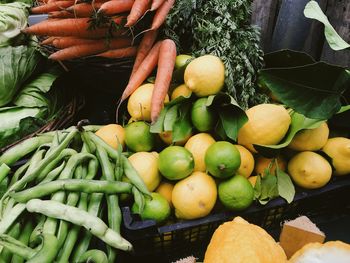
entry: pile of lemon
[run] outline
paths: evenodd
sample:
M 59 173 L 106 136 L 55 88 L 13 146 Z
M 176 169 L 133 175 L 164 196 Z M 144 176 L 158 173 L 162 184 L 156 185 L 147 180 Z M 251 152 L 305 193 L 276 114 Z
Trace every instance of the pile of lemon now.
M 158 134 L 150 133 L 150 113 L 151 101 L 154 85 L 150 83 L 142 85 L 130 96 L 127 107 L 131 118 L 128 124 L 124 127 L 114 124 L 103 127 L 97 134 L 116 149 L 120 143 L 125 150 L 134 153 L 128 158 L 152 193 L 152 198 L 147 199 L 141 219 L 154 219 L 159 223 L 165 223 L 173 211 L 178 219 L 194 219 L 206 216 L 214 209 L 242 210 L 248 208 L 254 200 L 254 186 L 258 174 L 263 175 L 265 170 L 277 161 L 280 170 L 286 170 L 296 184 L 302 187 L 312 189 L 321 187 L 328 183 L 332 174 L 341 175 L 350 174 L 350 140 L 342 137 L 329 138 L 329 129 L 325 121 L 316 129 L 303 130 L 296 135 L 289 147 L 288 164 L 284 157 L 280 156 L 273 160 L 265 158 L 257 153 L 254 144 L 269 145 L 278 144 L 286 135 L 291 125 L 291 118 L 289 112 L 282 104 L 262 104 L 254 106 L 246 111 L 249 120 L 239 131 L 237 142 L 221 141 L 214 131 L 218 116 L 206 106 L 207 96 L 217 94 L 224 87 L 225 69 L 223 62 L 216 56 L 206 55 L 190 61 L 184 73 L 185 83 L 175 88 L 164 101 L 165 103 L 180 96 L 190 96 L 193 92 L 198 98 L 192 105 L 191 116 L 193 127 L 195 132 L 180 142 L 172 143 L 172 133 L 168 131 Z M 181 66 L 189 57 L 179 55 L 177 68 Z M 317 151 L 322 151 L 332 158 L 332 165 Z M 134 205 L 133 212 L 139 210 Z

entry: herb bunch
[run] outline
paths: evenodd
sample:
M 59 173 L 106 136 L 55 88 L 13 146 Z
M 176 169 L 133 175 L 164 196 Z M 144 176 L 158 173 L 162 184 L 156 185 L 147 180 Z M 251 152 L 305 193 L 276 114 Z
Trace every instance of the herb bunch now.
M 176 42 L 181 53 L 191 53 L 196 56 L 207 54 L 212 54 L 221 58 L 225 64 L 226 70 L 226 78 L 225 83 L 227 91 L 230 95 L 234 97 L 241 107 L 245 109 L 253 105 L 265 102 L 268 100 L 267 96 L 260 91 L 257 85 L 257 72 L 263 65 L 263 52 L 259 46 L 260 34 L 258 29 L 250 24 L 251 6 L 251 0 L 177 0 L 176 3 L 168 17 L 166 23 L 164 30 L 164 34 Z

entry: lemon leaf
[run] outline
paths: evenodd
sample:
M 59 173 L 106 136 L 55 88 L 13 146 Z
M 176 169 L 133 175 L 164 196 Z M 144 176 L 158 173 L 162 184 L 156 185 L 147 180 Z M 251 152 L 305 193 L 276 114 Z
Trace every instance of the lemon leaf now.
M 183 104 L 179 108 L 179 115 L 177 121 L 174 123 L 173 128 L 173 142 L 181 141 L 190 135 L 192 131 L 191 114 L 191 109 L 192 103 L 188 102 Z
M 173 127 L 177 119 L 178 113 L 178 109 L 180 105 L 181 104 L 177 104 L 173 106 L 167 111 L 167 112 L 164 119 L 164 131 L 172 131 L 173 129 Z
M 255 182 L 261 185 L 256 185 L 255 190 L 255 196 L 259 203 L 263 205 L 267 204 L 269 201 L 279 196 L 277 180 L 276 176 L 270 173 L 268 169 L 266 169 L 264 173 L 264 176 L 258 175 L 257 182 Z M 259 179 L 260 177 L 260 183 L 259 181 L 258 183 Z
M 276 169 L 276 173 L 278 184 L 278 190 L 279 196 L 286 200 L 289 204 L 290 203 L 293 201 L 295 194 L 295 188 L 293 183 L 289 175 L 277 167 Z

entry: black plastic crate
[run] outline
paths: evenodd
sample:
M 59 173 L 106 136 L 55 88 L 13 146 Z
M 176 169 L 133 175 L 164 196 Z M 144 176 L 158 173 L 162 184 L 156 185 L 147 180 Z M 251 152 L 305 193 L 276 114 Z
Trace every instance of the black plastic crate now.
M 316 223 L 318 218 L 327 218 L 326 220 L 344 215 L 350 215 L 350 176 L 333 178 L 329 184 L 320 189 L 312 190 L 298 189 L 293 203 L 287 204 L 283 199 L 279 198 L 272 201 L 265 206 L 254 204 L 248 209 L 242 212 L 215 212 L 203 218 L 194 220 L 181 221 L 162 226 L 157 226 L 153 220 L 141 221 L 138 215 L 132 214 L 129 207 L 123 207 L 123 217 L 124 223 L 123 232 L 123 236 L 133 244 L 135 252 L 133 257 L 127 256 L 128 262 L 141 262 L 141 260 L 152 260 L 152 262 L 172 262 L 173 260 L 192 255 L 202 259 L 207 246 L 215 229 L 224 222 L 229 221 L 236 216 L 241 216 L 250 222 L 259 225 L 265 229 L 277 239 L 280 231 L 281 223 L 286 220 L 293 219 L 301 215 L 306 215 Z

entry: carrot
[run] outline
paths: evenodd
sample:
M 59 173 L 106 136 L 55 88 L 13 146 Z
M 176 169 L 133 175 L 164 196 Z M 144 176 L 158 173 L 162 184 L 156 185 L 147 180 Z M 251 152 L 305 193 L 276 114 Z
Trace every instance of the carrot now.
M 130 11 L 133 6 L 134 2 L 134 0 L 112 0 L 103 4 L 100 8 L 98 12 L 102 12 L 107 15 L 111 15 L 125 12 Z
M 152 3 L 151 7 L 151 11 L 155 11 L 156 10 L 162 5 L 165 0 L 153 0 Z
M 112 49 L 124 48 L 125 47 L 130 46 L 132 40 L 128 39 L 115 39 L 106 44 L 106 40 L 96 40 L 95 42 L 91 43 L 82 44 L 69 47 L 58 51 L 50 55 L 49 59 L 62 61 L 77 58 L 93 55 Z
M 106 36 L 109 30 L 108 26 L 100 28 L 93 29 L 89 29 L 90 23 L 90 18 L 67 18 L 69 19 L 46 20 L 39 23 L 31 26 L 24 29 L 23 32 L 29 34 L 43 36 L 73 36 L 83 38 L 100 38 Z M 121 16 L 117 18 L 112 20 L 117 24 L 121 24 L 123 19 Z M 113 35 L 121 35 L 122 31 L 117 32 Z
M 81 3 L 72 6 L 66 9 L 67 11 L 72 13 L 76 17 L 89 17 L 97 11 L 104 3 L 95 3 L 91 4 L 87 3 Z
M 125 47 L 127 48 L 113 49 L 96 55 L 96 56 L 108 58 L 120 58 L 131 57 L 135 56 L 137 51 L 137 47 Z
M 53 39 L 52 46 L 53 46 L 60 49 L 78 45 L 85 44 L 93 43 L 100 40 L 98 40 L 88 39 L 72 37 L 56 37 L 54 41 Z
M 49 3 L 39 6 L 31 8 L 31 13 L 35 14 L 39 14 L 52 12 L 55 11 L 59 11 L 65 8 L 69 7 L 74 4 L 74 1 L 56 1 L 58 2 L 53 2 Z
M 151 0 L 135 0 L 135 1 L 132 7 L 129 15 L 127 18 L 127 22 L 125 26 L 130 27 L 136 24 L 137 21 L 144 15 L 146 11 L 150 8 Z
M 171 39 L 167 39 L 162 42 L 159 50 L 158 67 L 156 76 L 155 83 L 152 95 L 151 106 L 151 118 L 153 124 L 156 121 L 160 113 L 163 106 L 164 101 L 169 89 L 175 64 L 176 56 L 176 44 Z
M 63 11 L 56 11 L 48 13 L 48 17 L 51 19 L 52 18 L 73 18 L 75 17 L 74 14 L 65 10 L 61 10 Z
M 49 45 L 53 43 L 53 41 L 57 38 L 55 37 L 49 37 L 47 38 L 40 43 L 42 45 Z
M 161 42 L 157 42 L 154 46 L 149 53 L 142 62 L 137 70 L 134 74 L 130 79 L 128 84 L 123 93 L 120 100 L 119 105 L 126 99 L 145 81 L 149 75 L 155 68 L 157 64 Z
M 175 0 L 165 0 L 165 1 L 156 12 L 154 16 L 153 21 L 151 27 L 152 30 L 158 29 L 164 22 L 169 12 L 173 6 L 175 2 Z
M 136 71 L 148 53 L 151 49 L 153 45 L 156 40 L 158 33 L 158 31 L 156 31 L 150 30 L 152 31 L 147 31 L 144 35 L 139 46 L 133 67 L 131 75 L 133 75 Z

